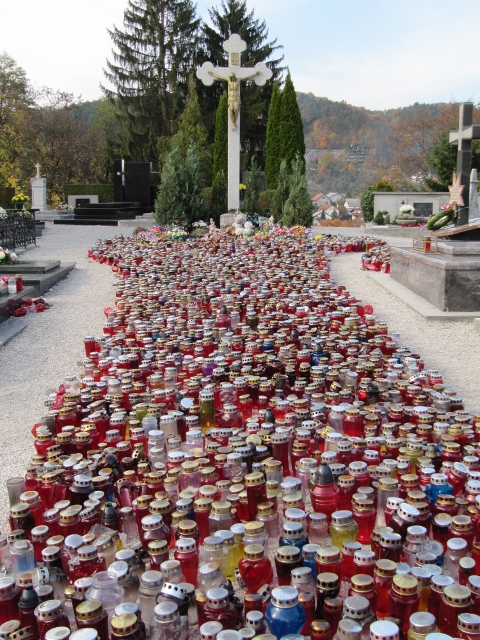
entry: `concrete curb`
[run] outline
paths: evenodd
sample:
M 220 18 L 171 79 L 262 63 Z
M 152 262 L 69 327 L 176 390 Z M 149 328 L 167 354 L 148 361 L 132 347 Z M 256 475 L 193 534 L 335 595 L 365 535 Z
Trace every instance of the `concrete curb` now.
M 24 317 L 16 318 L 13 317 L 0 324 L 0 348 L 4 347 L 11 340 L 16 336 L 22 332 L 28 325 L 28 319 Z

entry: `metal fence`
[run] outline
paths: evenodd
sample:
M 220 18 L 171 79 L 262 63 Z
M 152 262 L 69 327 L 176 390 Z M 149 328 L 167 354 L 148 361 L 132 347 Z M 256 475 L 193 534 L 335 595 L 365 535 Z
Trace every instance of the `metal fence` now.
M 32 244 L 36 244 L 35 223 L 35 212 L 26 211 L 7 210 L 6 215 L 4 214 L 0 219 L 0 246 L 10 250 L 14 250 L 19 247 L 26 247 Z

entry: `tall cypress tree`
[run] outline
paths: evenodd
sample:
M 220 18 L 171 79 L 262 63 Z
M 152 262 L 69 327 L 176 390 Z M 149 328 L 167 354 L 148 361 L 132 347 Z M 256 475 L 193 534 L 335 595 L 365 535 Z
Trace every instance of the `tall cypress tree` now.
M 215 65 L 226 66 L 229 58 L 223 48 L 223 43 L 233 33 L 238 33 L 247 44 L 247 49 L 242 54 L 242 66 L 254 66 L 259 62 L 264 62 L 273 71 L 273 80 L 280 77 L 285 69 L 281 66 L 284 57 L 278 54 L 282 47 L 278 45 L 276 39 L 270 41 L 268 29 L 265 22 L 256 18 L 253 11 L 249 12 L 246 0 L 222 0 L 220 6 L 209 10 L 211 26 L 203 22 L 202 26 L 204 47 L 202 61 L 209 60 Z M 241 140 L 242 148 L 248 157 L 255 155 L 261 168 L 264 166 L 264 152 L 267 118 L 273 83 L 268 81 L 263 87 L 259 87 L 253 82 L 242 83 L 241 94 Z M 202 88 L 202 107 L 205 113 L 213 112 L 225 87 L 223 82 L 215 82 L 212 86 Z
M 192 75 L 189 80 L 189 91 L 187 96 L 185 108 L 180 117 L 178 130 L 173 139 L 178 144 L 181 155 L 186 157 L 189 149 L 193 144 L 199 160 L 203 176 L 205 183 L 210 184 L 212 174 L 211 149 L 208 143 L 208 134 L 202 118 L 196 87 L 196 83 Z
M 285 203 L 288 199 L 290 187 L 290 180 L 285 159 L 283 159 L 280 164 L 278 175 L 277 184 L 272 201 L 271 210 L 274 220 L 277 223 L 281 221 L 283 217 Z
M 193 223 L 202 219 L 206 209 L 205 200 L 202 193 L 203 183 L 203 179 L 200 160 L 194 145 L 191 145 L 187 150 L 185 158 L 184 171 L 184 187 L 182 197 L 184 205 L 184 209 L 189 231 L 191 231 Z
M 265 156 L 266 156 L 265 173 L 267 189 L 275 189 L 277 185 L 279 171 L 282 158 L 281 153 L 281 116 L 282 94 L 278 82 L 274 82 L 268 117 L 266 133 Z
M 298 154 L 305 172 L 305 144 L 302 120 L 293 83 L 289 72 L 286 79 L 282 97 L 281 107 L 280 126 L 281 157 L 286 160 L 288 169 L 292 168 L 294 161 Z
M 250 216 L 257 215 L 261 212 L 260 194 L 261 180 L 259 168 L 255 157 L 253 157 L 251 163 L 246 182 L 246 189 L 244 203 L 244 212 Z
M 177 120 L 184 106 L 188 77 L 198 60 L 200 20 L 196 18 L 195 6 L 192 0 L 129 0 L 124 15 L 123 30 L 115 27 L 109 32 L 113 42 L 112 60 L 107 61 L 105 76 L 114 89 L 103 87 L 106 96 L 116 100 L 126 121 L 129 134 L 129 151 L 131 159 L 156 162 L 157 156 L 157 139 L 162 136 L 171 136 L 175 131 Z
M 187 221 L 184 208 L 184 202 L 183 195 L 185 190 L 184 184 L 183 161 L 177 145 L 174 144 L 171 152 L 167 157 L 161 176 L 161 182 L 155 204 L 155 208 L 154 217 L 157 222 L 164 225 L 173 224 L 185 224 Z
M 215 177 L 223 171 L 225 177 L 228 172 L 228 95 L 225 90 L 221 95 L 216 114 L 215 127 L 213 170 L 213 176 Z
M 298 155 L 292 162 L 292 171 L 289 182 L 289 195 L 284 207 L 283 220 L 284 224 L 290 226 L 296 224 L 309 227 L 313 224 L 313 205 L 308 191 L 308 187 L 306 179 L 303 158 Z
M 221 215 L 227 212 L 228 208 L 228 203 L 227 198 L 228 192 L 227 181 L 224 172 L 220 171 L 215 176 L 212 187 L 211 208 L 211 213 L 216 224 L 219 224 Z

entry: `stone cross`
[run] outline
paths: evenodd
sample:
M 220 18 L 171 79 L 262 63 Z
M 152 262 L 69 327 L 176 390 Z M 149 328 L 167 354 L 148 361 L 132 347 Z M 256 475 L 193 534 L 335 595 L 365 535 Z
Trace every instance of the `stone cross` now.
M 240 82 L 253 79 L 256 85 L 261 86 L 272 77 L 272 71 L 263 63 L 258 63 L 253 67 L 241 67 L 241 53 L 245 50 L 247 45 L 238 34 L 233 34 L 223 43 L 223 48 L 229 55 L 229 62 L 228 67 L 216 67 L 209 61 L 205 62 L 196 72 L 197 77 L 207 86 L 211 86 L 215 80 L 225 81 L 228 85 L 228 106 L 230 125 L 228 129 L 228 207 L 229 211 L 235 211 L 239 209 L 240 203 L 240 194 L 239 190 L 240 178 Z
M 464 103 L 459 106 L 459 130 L 450 132 L 449 140 L 451 144 L 458 144 L 457 161 L 457 175 L 460 176 L 460 184 L 466 187 L 463 194 L 464 208 L 460 211 L 456 222 L 456 226 L 460 226 L 469 222 L 469 185 L 471 169 L 472 141 L 476 139 L 480 139 L 480 125 L 473 125 L 473 102 Z
M 40 171 L 40 166 L 42 166 L 38 163 L 35 165 L 37 172 L 35 177 L 38 178 L 42 177 L 41 176 Z

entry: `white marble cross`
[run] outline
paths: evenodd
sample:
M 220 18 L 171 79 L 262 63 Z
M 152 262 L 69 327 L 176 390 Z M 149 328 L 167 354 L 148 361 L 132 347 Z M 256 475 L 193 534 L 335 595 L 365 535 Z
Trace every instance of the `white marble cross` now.
M 41 176 L 40 171 L 40 166 L 42 166 L 38 163 L 35 165 L 37 172 L 35 177 L 38 178 L 42 177 Z
M 240 181 L 240 82 L 252 79 L 259 86 L 264 85 L 272 76 L 272 71 L 263 63 L 258 63 L 253 67 L 241 67 L 241 53 L 245 50 L 247 45 L 238 34 L 233 34 L 223 43 L 223 48 L 229 55 L 229 67 L 216 67 L 209 61 L 205 62 L 196 72 L 197 77 L 207 86 L 211 86 L 215 80 L 226 81 L 228 85 L 228 106 L 230 125 L 228 129 L 228 207 L 229 211 L 235 211 L 239 209 L 240 203 L 239 187 Z

